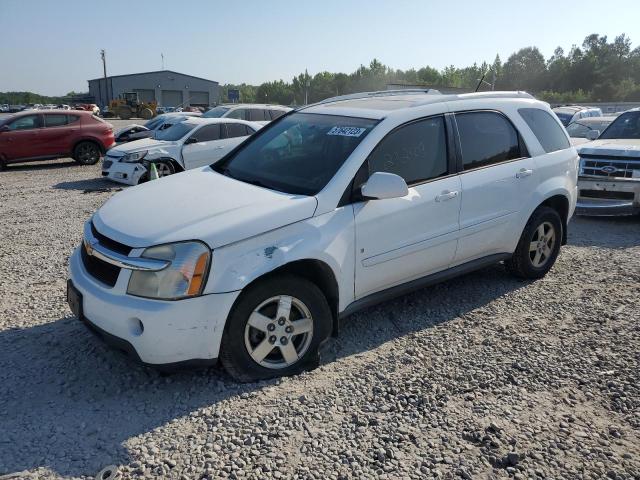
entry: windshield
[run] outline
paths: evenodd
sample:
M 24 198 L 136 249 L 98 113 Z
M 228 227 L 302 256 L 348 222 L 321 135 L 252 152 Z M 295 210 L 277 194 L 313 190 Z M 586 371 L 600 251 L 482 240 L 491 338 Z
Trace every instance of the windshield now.
M 570 113 L 554 112 L 558 117 L 563 125 L 567 127 L 571 121 L 572 117 L 573 119 L 574 114 Z
M 599 139 L 640 139 L 640 111 L 622 113 L 617 119 L 613 121 L 605 131 L 600 135 Z
M 165 115 L 160 115 L 148 121 L 143 125 L 150 130 L 152 130 L 156 128 L 163 123 L 165 119 Z
M 295 113 L 286 117 L 247 143 L 232 156 L 213 167 L 217 171 L 238 180 L 293 194 L 314 195 L 324 188 L 344 162 L 375 125 L 378 121 L 367 119 L 317 114 Z
M 223 116 L 226 112 L 230 110 L 230 107 L 219 106 L 210 110 L 203 114 L 203 117 L 208 118 L 219 118 Z
M 174 141 L 180 140 L 192 130 L 196 127 L 196 124 L 186 122 L 182 122 L 176 124 L 165 130 L 157 131 L 155 137 L 157 140 Z

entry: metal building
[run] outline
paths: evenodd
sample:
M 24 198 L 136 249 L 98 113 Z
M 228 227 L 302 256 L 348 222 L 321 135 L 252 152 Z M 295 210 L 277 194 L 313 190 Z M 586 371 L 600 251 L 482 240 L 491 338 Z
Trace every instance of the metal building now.
M 95 98 L 95 102 L 102 108 L 109 104 L 109 100 L 114 99 L 124 92 L 138 92 L 141 101 L 155 101 L 160 106 L 167 107 L 190 106 L 207 106 L 217 104 L 219 100 L 219 82 L 167 70 L 133 74 L 112 76 L 88 80 L 89 94 Z

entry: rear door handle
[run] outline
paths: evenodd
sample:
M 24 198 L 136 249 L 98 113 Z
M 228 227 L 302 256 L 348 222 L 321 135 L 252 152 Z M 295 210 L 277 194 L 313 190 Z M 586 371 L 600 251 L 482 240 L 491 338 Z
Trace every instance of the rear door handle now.
M 459 195 L 459 191 L 450 191 L 446 190 L 441 193 L 441 194 L 436 196 L 435 200 L 437 201 L 435 202 L 441 202 L 449 200 L 455 198 Z
M 524 178 L 529 176 L 532 175 L 533 171 L 532 169 L 528 169 L 522 168 L 516 174 L 516 178 Z

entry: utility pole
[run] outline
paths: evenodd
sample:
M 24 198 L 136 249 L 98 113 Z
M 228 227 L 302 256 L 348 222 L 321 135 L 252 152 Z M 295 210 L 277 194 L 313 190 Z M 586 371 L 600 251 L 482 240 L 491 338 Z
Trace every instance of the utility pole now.
M 304 104 L 307 105 L 308 103 L 308 90 L 310 85 L 308 73 L 307 69 L 305 69 L 305 85 L 304 83 L 305 89 L 305 99 Z
M 103 72 L 105 84 L 105 92 L 106 98 L 105 105 L 108 105 L 110 100 L 109 96 L 108 87 L 107 75 L 106 62 L 106 53 L 104 49 L 103 48 L 100 52 L 103 65 Z
M 165 69 L 164 64 L 164 55 L 165 54 L 161 53 L 161 57 L 162 61 L 161 59 L 162 70 L 164 70 Z

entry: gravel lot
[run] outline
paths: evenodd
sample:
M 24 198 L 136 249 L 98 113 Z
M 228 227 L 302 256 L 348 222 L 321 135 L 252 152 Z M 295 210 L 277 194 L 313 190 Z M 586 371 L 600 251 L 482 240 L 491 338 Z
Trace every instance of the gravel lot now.
M 513 280 L 498 265 L 353 315 L 338 338 L 330 341 L 323 353 L 323 364 L 313 372 L 287 379 L 238 386 L 218 369 L 165 376 L 132 364 L 94 339 L 70 313 L 64 299 L 67 257 L 80 241 L 83 221 L 121 187 L 101 180 L 98 166 L 80 167 L 67 160 L 11 168 L 0 176 L 0 478 L 93 478 L 105 465 L 116 465 L 121 478 L 475 478 L 640 478 L 640 219 L 577 219 L 571 223 L 569 241 L 550 275 L 534 283 Z

